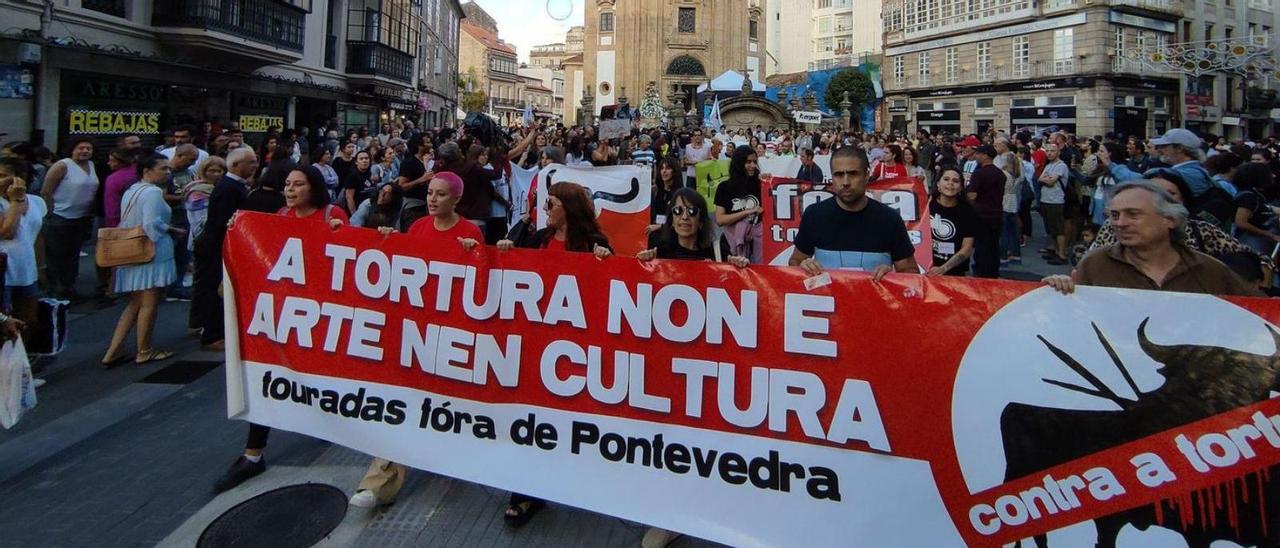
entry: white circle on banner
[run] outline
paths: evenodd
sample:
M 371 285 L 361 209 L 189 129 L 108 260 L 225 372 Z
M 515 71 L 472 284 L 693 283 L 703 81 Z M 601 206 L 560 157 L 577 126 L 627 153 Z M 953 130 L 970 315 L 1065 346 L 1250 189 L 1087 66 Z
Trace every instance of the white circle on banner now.
M 1046 341 L 1076 362 L 1121 400 L 1139 400 L 1164 386 L 1168 374 L 1183 364 L 1159 363 L 1144 351 L 1139 340 L 1139 326 L 1146 320 L 1145 336 L 1154 345 L 1212 347 L 1211 356 L 1234 351 L 1264 357 L 1275 356 L 1280 350 L 1266 320 L 1250 311 L 1215 296 L 1081 287 L 1075 295 L 1065 296 L 1047 287 L 1034 290 L 1012 301 L 991 317 L 970 342 L 957 372 L 952 403 L 953 438 L 958 462 L 969 492 L 976 493 L 1004 484 L 1009 463 L 1006 457 L 1006 442 L 1015 447 L 1039 447 L 1032 433 L 1010 442 L 1006 437 L 1020 434 L 1001 430 L 1007 407 L 1020 404 L 1018 411 L 1056 410 L 1075 415 L 1122 413 L 1117 402 L 1064 387 L 1097 388 L 1050 349 Z M 1097 533 L 1090 521 L 1050 533 L 1050 546 L 1075 545 L 1069 538 L 1080 539 L 1091 545 Z M 1118 545 L 1148 545 L 1138 538 L 1162 532 L 1137 530 L 1128 525 L 1120 536 Z M 1141 395 L 1135 395 L 1116 361 L 1128 372 Z M 1129 471 L 1114 471 L 1121 481 L 1133 481 Z M 1117 354 L 1114 361 L 1102 340 Z

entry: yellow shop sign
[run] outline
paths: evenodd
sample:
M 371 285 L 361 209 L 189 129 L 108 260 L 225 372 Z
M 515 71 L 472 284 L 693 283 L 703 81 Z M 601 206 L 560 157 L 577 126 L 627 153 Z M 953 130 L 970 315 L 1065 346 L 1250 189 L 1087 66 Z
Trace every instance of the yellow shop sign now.
M 123 134 L 127 133 L 148 134 L 154 134 L 159 132 L 160 112 L 107 111 L 79 109 L 71 109 L 68 113 L 69 133 L 73 135 L 90 134 Z

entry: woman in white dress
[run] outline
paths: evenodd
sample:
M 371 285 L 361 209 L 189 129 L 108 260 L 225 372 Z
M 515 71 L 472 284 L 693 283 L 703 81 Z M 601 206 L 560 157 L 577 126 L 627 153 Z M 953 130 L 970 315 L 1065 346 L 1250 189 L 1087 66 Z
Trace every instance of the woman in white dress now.
M 126 359 L 121 351 L 125 339 L 133 328 L 137 326 L 137 353 L 135 361 L 138 365 L 172 358 L 174 353 L 153 348 L 151 340 L 159 305 L 163 300 L 165 289 L 177 279 L 174 261 L 173 237 L 183 237 L 186 231 L 169 225 L 171 210 L 165 201 L 162 188 L 169 180 L 171 169 L 166 158 L 160 155 L 153 155 L 137 163 L 139 181 L 127 189 L 123 196 L 120 228 L 142 227 L 146 234 L 155 244 L 155 254 L 150 262 L 116 267 L 114 289 L 119 294 L 129 294 L 130 300 L 118 321 L 109 346 L 101 362 L 105 369 L 122 364 Z

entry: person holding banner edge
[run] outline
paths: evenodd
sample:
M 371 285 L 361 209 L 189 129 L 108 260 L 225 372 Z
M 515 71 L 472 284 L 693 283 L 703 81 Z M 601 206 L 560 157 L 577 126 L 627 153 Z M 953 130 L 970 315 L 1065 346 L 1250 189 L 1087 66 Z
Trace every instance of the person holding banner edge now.
M 607 237 L 599 227 L 591 197 L 583 186 L 570 182 L 559 182 L 550 186 L 544 207 L 547 226 L 523 239 L 520 246 L 524 248 L 593 253 L 598 259 L 605 259 L 613 253 Z M 509 527 L 518 528 L 529 522 L 545 505 L 545 500 L 512 492 L 503 518 Z M 497 243 L 497 249 L 507 252 L 517 246 L 512 240 L 504 239 Z
M 835 196 L 805 210 L 794 242 L 795 248 L 789 262 L 789 266 L 799 266 L 812 275 L 819 275 L 827 268 L 844 268 L 871 271 L 876 282 L 892 271 L 918 273 L 919 267 L 914 257 L 914 249 L 900 215 L 890 207 L 871 199 L 866 193 L 869 171 L 869 161 L 864 151 L 856 146 L 843 146 L 834 152 L 831 159 L 832 181 L 828 188 Z
M 464 182 L 456 173 L 442 172 L 435 175 L 428 184 L 427 205 L 428 216 L 418 220 L 406 231 L 409 236 L 418 239 L 429 246 L 448 245 L 453 239 L 467 251 L 483 244 L 484 236 L 475 224 L 466 220 L 456 212 L 456 207 L 464 192 Z M 353 507 L 370 508 L 392 504 L 404 484 L 407 470 L 404 465 L 382 458 L 374 458 L 349 502 Z M 392 233 L 394 229 L 387 226 L 378 227 L 379 232 L 385 235 Z
M 324 176 L 315 166 L 305 166 L 290 171 L 285 180 L 285 207 L 277 211 L 277 215 L 322 222 L 335 231 L 348 223 L 348 217 L 342 209 L 330 204 L 329 195 Z M 271 428 L 250 422 L 244 452 L 214 484 L 213 491 L 219 493 L 229 490 L 265 471 L 266 462 L 262 454 L 266 446 Z

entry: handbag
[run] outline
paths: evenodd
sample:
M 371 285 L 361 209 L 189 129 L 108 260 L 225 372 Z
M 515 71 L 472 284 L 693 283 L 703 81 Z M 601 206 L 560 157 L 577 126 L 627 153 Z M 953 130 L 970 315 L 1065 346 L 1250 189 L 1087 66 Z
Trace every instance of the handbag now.
M 98 239 L 95 249 L 95 259 L 97 266 L 104 268 L 147 263 L 155 257 L 155 242 L 151 240 L 141 226 L 127 228 L 113 227 L 98 229 Z M 142 190 L 134 194 L 121 217 L 122 220 L 127 217 Z

